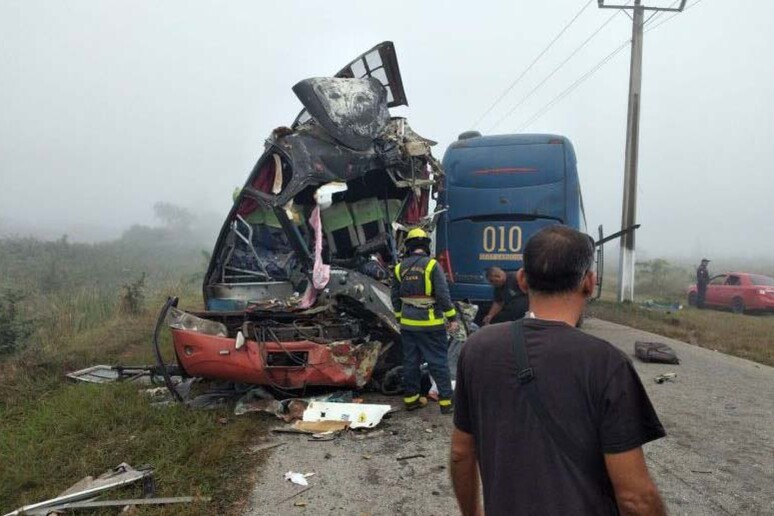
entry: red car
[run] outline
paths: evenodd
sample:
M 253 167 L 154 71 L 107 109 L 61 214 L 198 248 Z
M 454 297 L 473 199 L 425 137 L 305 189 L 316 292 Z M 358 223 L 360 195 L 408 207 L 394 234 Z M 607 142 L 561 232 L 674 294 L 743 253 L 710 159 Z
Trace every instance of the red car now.
M 774 278 L 757 274 L 732 272 L 712 277 L 707 288 L 705 306 L 716 308 L 729 308 L 735 313 L 743 313 L 749 311 L 774 311 Z M 688 302 L 692 307 L 697 305 L 697 286 L 693 285 L 688 291 Z

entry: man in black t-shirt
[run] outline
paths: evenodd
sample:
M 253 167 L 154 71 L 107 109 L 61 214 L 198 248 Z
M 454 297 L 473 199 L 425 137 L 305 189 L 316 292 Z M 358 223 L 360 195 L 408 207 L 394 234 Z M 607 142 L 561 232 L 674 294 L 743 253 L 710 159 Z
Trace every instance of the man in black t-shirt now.
M 529 311 L 523 323 L 524 348 L 533 374 L 531 393 L 518 371 L 512 322 L 490 325 L 470 336 L 459 358 L 455 398 L 455 415 L 451 454 L 451 474 L 460 509 L 465 516 L 483 515 L 478 491 L 480 470 L 486 516 L 511 515 L 558 515 L 665 514 L 662 500 L 648 473 L 641 446 L 666 434 L 628 357 L 608 343 L 573 328 L 594 288 L 593 247 L 587 236 L 564 226 L 551 226 L 532 237 L 525 248 L 524 267 L 518 274 L 519 285 L 529 294 Z
M 519 287 L 516 272 L 511 272 L 507 273 L 498 267 L 489 267 L 486 272 L 487 281 L 494 287 L 493 303 L 488 313 L 483 320 L 484 325 L 517 320 L 523 318 L 528 308 L 528 301 L 527 296 Z

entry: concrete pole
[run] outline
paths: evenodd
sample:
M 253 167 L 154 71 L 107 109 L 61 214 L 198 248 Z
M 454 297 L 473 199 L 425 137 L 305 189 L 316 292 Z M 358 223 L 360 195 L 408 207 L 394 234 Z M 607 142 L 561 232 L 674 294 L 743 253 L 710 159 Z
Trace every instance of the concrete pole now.
M 641 0 L 635 0 L 634 7 L 630 73 L 630 78 L 625 159 L 624 184 L 622 216 L 622 231 L 636 224 L 637 179 L 639 146 L 639 127 L 642 75 L 644 10 L 641 4 Z M 634 301 L 635 264 L 635 235 L 634 230 L 623 234 L 621 241 L 619 265 L 618 302 Z

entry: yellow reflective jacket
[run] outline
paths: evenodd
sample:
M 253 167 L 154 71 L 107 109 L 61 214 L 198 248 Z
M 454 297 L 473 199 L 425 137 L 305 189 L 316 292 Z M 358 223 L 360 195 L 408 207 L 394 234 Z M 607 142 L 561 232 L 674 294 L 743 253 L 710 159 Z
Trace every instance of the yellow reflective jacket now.
M 435 259 L 423 254 L 414 254 L 406 258 L 396 266 L 391 289 L 393 308 L 403 330 L 414 331 L 428 331 L 442 329 L 445 325 L 445 319 L 452 320 L 456 319 L 457 314 L 450 296 L 445 274 Z

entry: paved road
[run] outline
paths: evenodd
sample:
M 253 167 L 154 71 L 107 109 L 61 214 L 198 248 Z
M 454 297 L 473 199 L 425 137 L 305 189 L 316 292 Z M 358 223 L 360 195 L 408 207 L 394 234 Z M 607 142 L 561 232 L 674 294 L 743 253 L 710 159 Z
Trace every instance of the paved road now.
M 774 368 L 757 364 L 604 321 L 588 320 L 586 331 L 611 342 L 632 356 L 635 340 L 655 340 L 672 345 L 682 360 L 680 366 L 672 366 L 635 363 L 669 436 L 645 447 L 651 470 L 672 514 L 677 515 L 774 514 Z M 457 513 L 448 477 L 447 462 L 451 419 L 438 414 L 435 404 L 417 413 L 396 412 L 380 426 L 381 435 L 362 439 L 352 433 L 331 442 L 309 442 L 306 437 L 282 435 L 273 439 L 288 442 L 284 446 L 263 452 L 270 455 L 257 474 L 255 488 L 250 498 L 245 515 L 321 514 L 366 515 L 448 515 Z M 312 489 L 286 500 L 303 489 L 283 480 L 284 472 L 291 471 L 316 473 L 309 480 Z M 677 372 L 676 381 L 657 385 L 652 378 L 663 372 Z M 398 407 L 400 399 L 371 396 L 367 402 L 386 402 Z M 395 458 L 422 453 L 425 457 L 402 461 Z
M 774 368 L 603 321 L 591 320 L 586 327 L 589 332 L 614 344 L 631 355 L 635 340 L 654 340 L 667 343 L 674 348 L 681 360 L 681 365 L 675 366 L 636 363 L 636 367 L 667 430 L 668 437 L 646 447 L 646 453 L 652 472 L 672 514 L 698 515 L 721 514 L 747 515 L 774 514 Z M 677 381 L 656 385 L 652 378 L 663 372 L 677 372 Z

